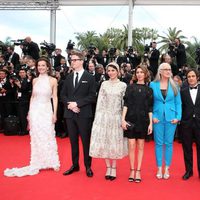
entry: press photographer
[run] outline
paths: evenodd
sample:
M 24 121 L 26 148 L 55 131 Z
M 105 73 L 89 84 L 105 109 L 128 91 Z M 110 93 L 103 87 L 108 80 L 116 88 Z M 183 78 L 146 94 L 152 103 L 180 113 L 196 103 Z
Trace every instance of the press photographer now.
M 19 135 L 24 135 L 28 134 L 27 127 L 27 116 L 29 108 L 29 105 L 31 93 L 31 81 L 28 79 L 26 70 L 22 68 L 22 69 L 19 70 L 19 77 L 15 76 L 12 77 L 13 81 L 17 88 L 17 92 L 18 108 L 18 114 L 20 125 L 20 130 Z
M 71 65 L 71 52 L 73 49 L 75 45 L 75 43 L 70 40 L 69 40 L 67 44 L 66 51 L 68 56 L 67 59 L 69 64 Z
M 155 77 L 155 75 L 156 75 L 158 67 L 158 65 L 160 54 L 159 50 L 155 47 L 157 47 L 157 44 L 154 40 L 151 44 L 150 42 L 150 46 L 149 59 L 150 69 Z
M 125 55 L 123 59 L 123 63 L 131 63 L 132 69 L 135 69 L 138 64 L 139 66 L 140 61 L 141 63 L 141 58 L 136 50 L 134 50 L 132 46 L 129 46 L 125 51 Z
M 185 65 L 186 65 L 187 60 L 186 58 L 186 54 L 185 47 L 181 42 L 179 38 L 176 38 L 175 41 L 176 50 L 175 48 L 176 53 L 176 57 L 177 67 L 180 68 L 181 68 Z
M 43 46 L 40 46 L 40 47 L 43 52 L 42 54 L 46 54 L 48 57 L 49 58 L 53 58 L 54 57 L 53 54 L 54 50 L 55 52 L 56 46 L 56 45 L 52 43 L 48 43 L 44 40 L 45 41 L 39 44 Z

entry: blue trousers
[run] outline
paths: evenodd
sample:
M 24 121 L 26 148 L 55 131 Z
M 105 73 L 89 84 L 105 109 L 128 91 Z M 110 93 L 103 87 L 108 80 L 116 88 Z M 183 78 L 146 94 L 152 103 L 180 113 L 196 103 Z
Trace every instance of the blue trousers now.
M 164 157 L 165 164 L 166 166 L 170 166 L 172 158 L 174 136 L 177 124 L 171 124 L 171 122 L 164 121 L 160 121 L 159 123 L 153 125 L 154 127 L 154 132 L 155 150 L 157 166 L 160 167 L 162 166 L 163 158 Z

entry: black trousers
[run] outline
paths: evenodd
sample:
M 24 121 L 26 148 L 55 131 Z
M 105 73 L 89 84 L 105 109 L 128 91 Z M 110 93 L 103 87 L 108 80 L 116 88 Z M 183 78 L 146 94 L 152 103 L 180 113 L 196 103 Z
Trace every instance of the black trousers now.
M 183 150 L 184 156 L 185 168 L 187 172 L 193 172 L 193 142 L 197 143 L 196 144 L 197 154 L 197 163 L 199 175 L 200 175 L 200 131 L 196 126 L 194 121 L 193 123 L 190 127 L 186 128 L 185 127 L 181 127 L 181 137 Z
M 74 166 L 78 166 L 79 164 L 79 134 L 82 142 L 84 157 L 84 164 L 86 168 L 86 169 L 91 167 L 91 158 L 89 155 L 90 138 L 91 134 L 92 120 L 91 118 L 80 118 L 76 113 L 73 118 L 67 118 L 66 121 L 68 133 L 70 139 L 71 147 L 72 158 L 72 162 Z
M 29 103 L 28 101 L 26 102 L 19 102 L 18 105 L 18 115 L 20 123 L 20 126 L 21 132 L 27 132 L 27 123 L 28 125 L 27 116 L 29 108 Z

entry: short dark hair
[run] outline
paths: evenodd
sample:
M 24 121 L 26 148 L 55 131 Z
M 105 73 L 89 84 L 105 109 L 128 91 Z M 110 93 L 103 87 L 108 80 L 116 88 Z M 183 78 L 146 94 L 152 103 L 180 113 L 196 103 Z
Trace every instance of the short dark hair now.
M 198 79 L 199 77 L 199 73 L 197 69 L 193 68 L 189 68 L 186 72 L 186 79 L 187 77 L 190 72 L 194 72 L 196 75 Z

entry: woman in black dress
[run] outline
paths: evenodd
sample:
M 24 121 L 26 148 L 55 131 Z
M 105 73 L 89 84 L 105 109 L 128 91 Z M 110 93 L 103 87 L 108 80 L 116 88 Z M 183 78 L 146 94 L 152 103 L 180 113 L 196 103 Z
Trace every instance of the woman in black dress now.
M 130 171 L 129 182 L 141 182 L 141 174 L 140 174 L 143 155 L 144 147 L 144 143 L 146 134 L 152 134 L 152 118 L 153 96 L 152 89 L 147 86 L 148 82 L 149 82 L 150 78 L 149 72 L 146 66 L 139 65 L 136 69 L 134 75 L 133 80 L 134 78 L 134 83 L 129 85 L 126 90 L 124 98 L 124 104 L 122 118 L 122 126 L 124 130 L 126 138 L 128 136 L 129 157 L 130 165 Z M 137 166 L 135 169 L 135 152 L 137 146 Z

